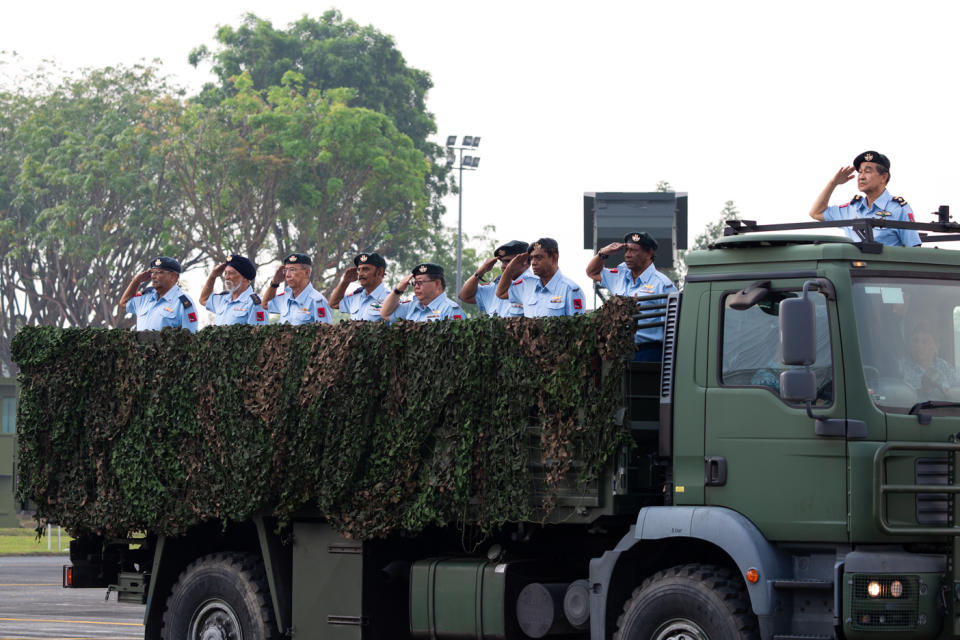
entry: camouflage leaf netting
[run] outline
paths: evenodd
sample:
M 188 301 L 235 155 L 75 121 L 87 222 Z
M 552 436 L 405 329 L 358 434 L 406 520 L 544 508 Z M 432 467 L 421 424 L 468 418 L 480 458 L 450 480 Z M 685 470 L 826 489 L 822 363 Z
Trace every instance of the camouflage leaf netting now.
M 487 530 L 503 522 L 543 518 L 551 504 L 532 504 L 527 444 L 531 425 L 538 425 L 547 486 L 566 476 L 575 458 L 580 481 L 595 479 L 606 461 L 628 439 L 614 419 L 621 404 L 621 376 L 633 344 L 633 302 L 615 297 L 592 315 L 565 318 L 500 320 L 488 318 L 421 324 L 344 323 L 334 326 L 209 327 L 194 335 L 174 330 L 143 334 L 124 330 L 24 327 L 12 343 L 20 371 L 18 497 L 35 502 L 39 523 L 54 522 L 74 532 L 122 536 L 140 529 L 173 536 L 203 521 L 241 521 L 266 508 L 285 522 L 298 507 L 317 507 L 345 535 L 368 540 L 401 529 L 416 531 L 433 524 L 470 523 Z

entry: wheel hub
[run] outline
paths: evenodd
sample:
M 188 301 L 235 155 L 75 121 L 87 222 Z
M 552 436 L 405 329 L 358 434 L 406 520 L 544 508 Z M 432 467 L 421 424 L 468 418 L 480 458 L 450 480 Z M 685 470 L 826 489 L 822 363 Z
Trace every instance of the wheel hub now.
M 683 619 L 675 619 L 664 622 L 654 633 L 651 640 L 709 640 L 709 638 L 702 628 L 691 620 Z
M 189 628 L 188 640 L 242 640 L 243 635 L 238 617 L 230 605 L 221 600 L 212 600 L 204 603 L 192 616 Z

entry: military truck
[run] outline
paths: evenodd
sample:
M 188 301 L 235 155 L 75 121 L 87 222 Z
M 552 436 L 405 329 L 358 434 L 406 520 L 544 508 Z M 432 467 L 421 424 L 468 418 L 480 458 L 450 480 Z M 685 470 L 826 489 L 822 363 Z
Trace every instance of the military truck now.
M 682 293 L 640 303 L 639 323 L 665 325 L 662 363 L 631 363 L 623 381 L 624 426 L 631 436 L 592 485 L 560 488 L 553 512 L 539 521 L 507 522 L 473 540 L 458 523 L 364 540 L 345 538 L 319 511 L 301 510 L 282 525 L 269 513 L 241 522 L 200 525 L 181 535 L 112 540 L 92 535 L 74 542 L 64 586 L 113 586 L 121 600 L 145 602 L 147 638 L 309 638 L 324 639 L 569 637 L 596 640 L 960 638 L 960 526 L 955 517 L 960 449 L 960 253 L 944 249 L 881 246 L 873 241 L 873 227 L 912 227 L 926 233 L 925 243 L 960 239 L 959 228 L 944 212 L 935 224 L 880 220 L 764 226 L 741 220 L 707 251 L 688 253 L 689 270 Z M 828 226 L 852 226 L 861 240 L 808 233 Z

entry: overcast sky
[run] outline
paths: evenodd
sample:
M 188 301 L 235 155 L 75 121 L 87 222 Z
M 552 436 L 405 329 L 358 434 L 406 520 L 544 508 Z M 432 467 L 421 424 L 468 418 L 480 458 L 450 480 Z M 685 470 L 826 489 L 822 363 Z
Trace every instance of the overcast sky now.
M 0 48 L 17 51 L 29 64 L 49 56 L 65 67 L 101 66 L 159 58 L 176 81 L 193 91 L 210 79 L 209 68 L 194 69 L 185 62 L 191 47 L 212 43 L 217 24 L 238 25 L 242 14 L 250 11 L 281 28 L 304 14 L 317 17 L 333 6 L 349 18 L 393 36 L 409 65 L 428 71 L 435 82 L 427 102 L 438 123 L 437 142 L 452 134 L 482 135 L 480 169 L 464 178 L 464 229 L 472 234 L 494 223 L 498 240 L 555 237 L 560 243 L 562 271 L 587 285 L 584 269 L 591 252 L 583 251 L 582 198 L 585 191 L 652 191 L 661 178 L 689 194 L 691 238 L 732 199 L 746 218 L 767 222 L 803 221 L 815 196 L 837 169 L 865 149 L 876 149 L 891 158 L 891 193 L 906 198 L 922 222 L 941 204 L 952 204 L 960 214 L 960 189 L 949 160 L 958 153 L 957 4 L 952 2 L 644 2 L 594 2 L 341 0 L 335 4 L 294 1 L 93 2 L 6 2 L 0 23 Z M 836 190 L 835 204 L 856 194 L 854 181 Z M 456 225 L 457 200 L 449 198 L 447 223 Z

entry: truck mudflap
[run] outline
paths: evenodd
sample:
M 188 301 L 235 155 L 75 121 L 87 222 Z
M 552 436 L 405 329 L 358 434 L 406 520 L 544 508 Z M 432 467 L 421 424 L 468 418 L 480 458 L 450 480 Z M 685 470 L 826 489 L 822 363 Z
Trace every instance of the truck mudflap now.
M 607 618 L 609 590 L 620 556 L 642 542 L 675 538 L 683 538 L 700 540 L 714 545 L 731 557 L 745 582 L 753 611 L 759 619 L 762 636 L 768 637 L 764 630 L 772 629 L 776 598 L 774 591 L 774 581 L 792 573 L 790 556 L 768 542 L 753 523 L 737 512 L 721 507 L 695 506 L 646 507 L 638 513 L 637 522 L 613 549 L 590 562 L 591 606 L 591 638 L 607 638 Z M 750 571 L 751 579 L 746 578 Z

